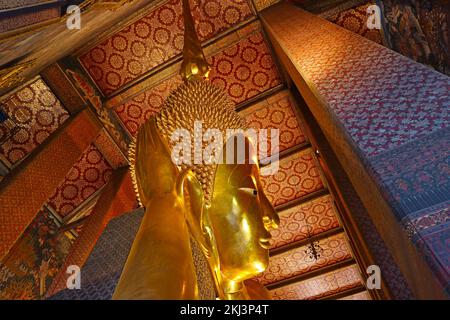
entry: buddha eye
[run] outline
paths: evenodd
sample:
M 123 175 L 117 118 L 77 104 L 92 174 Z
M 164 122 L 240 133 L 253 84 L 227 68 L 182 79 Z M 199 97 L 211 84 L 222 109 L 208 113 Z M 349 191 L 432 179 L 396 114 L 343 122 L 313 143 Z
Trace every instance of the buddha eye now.
M 245 188 L 239 188 L 240 191 L 243 191 L 251 195 L 256 197 L 258 194 L 258 193 L 257 189 L 251 188 L 247 188 L 243 187 Z

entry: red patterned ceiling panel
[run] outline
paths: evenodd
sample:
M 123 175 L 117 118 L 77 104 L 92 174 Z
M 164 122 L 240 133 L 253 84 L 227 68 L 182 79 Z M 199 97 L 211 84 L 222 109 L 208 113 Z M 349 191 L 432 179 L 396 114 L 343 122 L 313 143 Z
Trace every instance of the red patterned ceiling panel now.
M 181 6 L 181 0 L 172 0 L 157 8 L 144 17 L 118 32 L 80 57 L 80 60 L 104 94 L 110 94 L 127 83 L 180 53 L 182 49 L 184 29 Z M 191 6 L 197 30 L 200 40 L 206 40 L 249 18 L 252 14 L 248 1 L 244 0 L 199 1 L 194 0 Z
M 312 236 L 334 228 L 338 228 L 339 224 L 331 198 L 328 194 L 321 197 L 279 212 L 280 224 L 278 229 L 271 231 L 272 237 L 272 248 L 280 247 L 306 238 L 308 234 L 308 228 Z
M 212 69 L 210 78 L 212 82 L 228 91 L 231 99 L 236 103 L 241 102 L 280 83 L 280 79 L 276 68 L 273 63 L 272 59 L 260 32 L 242 40 L 238 44 L 211 58 Z M 153 114 L 159 111 L 164 101 L 173 89 L 183 82 L 181 77 L 177 75 L 164 81 L 160 84 L 142 93 L 126 103 L 116 108 L 115 111 L 129 132 L 133 135 L 137 132 L 138 127 L 142 124 Z M 255 63 L 259 63 L 270 69 L 265 69 L 260 66 L 247 63 L 245 59 L 251 59 L 244 54 L 246 48 L 254 48 L 249 50 L 253 53 L 257 52 Z M 227 76 L 222 77 L 217 70 L 223 62 L 220 61 L 228 61 L 232 65 L 232 69 Z M 243 93 L 238 97 L 232 97 L 237 94 L 234 90 L 235 87 L 243 88 Z M 249 75 L 241 76 L 244 69 L 249 71 Z M 289 139 L 289 132 L 282 137 Z M 291 119 L 289 123 L 293 128 L 294 126 Z M 290 116 L 286 115 L 286 120 L 290 120 Z M 281 101 L 281 107 L 286 104 Z M 300 132 L 296 135 L 304 136 Z M 253 43 L 259 43 L 257 46 Z M 224 79 L 225 83 L 220 79 Z M 266 83 L 265 79 L 269 79 Z
M 228 93 L 231 99 L 236 103 L 241 103 L 281 83 L 281 79 L 276 66 L 272 58 L 270 50 L 261 33 L 257 33 L 241 41 L 237 44 L 210 58 L 209 61 L 212 66 L 210 77 L 212 83 L 225 89 Z
M 353 8 L 343 11 L 337 14 L 329 19 L 330 21 L 335 23 L 342 27 L 361 35 L 377 43 L 382 44 L 382 39 L 381 30 L 375 29 L 369 29 L 367 25 L 368 17 L 368 12 L 367 14 L 368 7 L 374 5 L 370 1 L 369 3 Z
M 65 121 L 69 118 L 69 114 L 63 107 L 60 102 L 47 86 L 42 79 L 37 79 L 13 95 L 3 104 L 4 110 L 15 123 L 17 132 L 4 142 L 0 147 L 0 152 L 12 165 L 22 159 L 39 145 Z M 0 125 L 0 141 L 7 133 Z
M 162 106 L 164 101 L 174 89 L 182 83 L 182 77 L 177 75 L 164 81 L 160 84 L 153 88 L 140 94 L 128 102 L 116 108 L 115 111 L 129 132 L 134 136 L 136 133 L 139 127 L 155 113 L 159 111 Z
M 324 187 L 322 180 L 311 149 L 307 149 L 284 158 L 279 161 L 279 171 L 272 175 L 262 177 L 262 184 L 268 198 L 274 206 L 278 206 L 321 189 Z
M 362 284 L 358 268 L 355 264 L 335 271 L 320 275 L 310 279 L 271 290 L 272 297 L 276 300 L 294 300 L 315 299 L 323 297 L 349 289 L 356 287 Z
M 57 213 L 63 217 L 70 213 L 74 209 L 98 190 L 110 180 L 112 172 L 112 168 L 94 145 L 90 145 L 79 160 L 66 175 L 65 181 L 61 184 L 50 198 L 48 203 Z
M 347 243 L 346 237 L 342 233 L 319 241 L 319 245 L 324 250 L 318 260 L 312 259 L 309 256 L 305 251 L 307 250 L 307 246 L 302 246 L 274 256 L 270 257 L 270 261 L 269 266 L 263 274 L 256 279 L 260 282 L 265 285 L 291 278 L 322 267 L 327 266 L 352 257 L 351 252 Z
M 279 152 L 283 151 L 306 141 L 306 138 L 302 130 L 299 125 L 298 121 L 293 109 L 294 107 L 289 97 L 288 92 L 282 92 L 252 106 L 240 112 L 242 116 L 244 116 L 251 128 L 260 129 L 279 129 L 280 136 L 279 137 Z M 269 157 L 271 154 L 271 147 L 269 139 L 267 154 Z

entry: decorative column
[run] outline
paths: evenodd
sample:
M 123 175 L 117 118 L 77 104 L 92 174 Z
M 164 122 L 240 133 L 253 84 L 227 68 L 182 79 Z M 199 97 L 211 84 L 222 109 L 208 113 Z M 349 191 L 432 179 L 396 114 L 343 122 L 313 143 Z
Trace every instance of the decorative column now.
M 29 224 L 40 209 L 64 178 L 66 174 L 97 135 L 101 128 L 100 124 L 89 110 L 85 110 L 69 120 L 41 145 L 8 176 L 3 180 L 0 186 L 0 259 L 2 259 Z
M 66 272 L 68 266 L 73 265 L 77 265 L 81 268 L 87 260 L 97 241 L 110 220 L 115 217 L 132 210 L 136 202 L 136 198 L 128 168 L 122 168 L 114 172 L 110 182 L 106 185 L 85 225 L 84 225 L 80 235 L 71 248 L 65 262 L 54 280 L 47 293 L 47 298 L 66 288 L 66 282 L 69 275 Z
M 450 78 L 413 61 L 371 41 L 287 3 L 280 3 L 262 12 L 261 18 L 278 56 L 333 149 L 375 225 L 417 298 L 434 299 L 445 298 L 450 289 L 450 277 L 448 273 L 448 254 L 445 250 L 449 230 L 448 213 L 450 202 L 450 181 L 447 162 L 449 146 L 450 126 L 448 114 Z

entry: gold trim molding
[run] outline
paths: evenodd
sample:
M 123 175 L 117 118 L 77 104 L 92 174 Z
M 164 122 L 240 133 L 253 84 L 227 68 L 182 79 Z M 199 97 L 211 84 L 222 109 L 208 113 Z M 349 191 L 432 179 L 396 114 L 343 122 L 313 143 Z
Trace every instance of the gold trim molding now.
M 19 84 L 25 81 L 25 79 L 22 75 L 23 72 L 35 64 L 36 59 L 26 61 L 0 70 L 0 88 L 10 88 Z

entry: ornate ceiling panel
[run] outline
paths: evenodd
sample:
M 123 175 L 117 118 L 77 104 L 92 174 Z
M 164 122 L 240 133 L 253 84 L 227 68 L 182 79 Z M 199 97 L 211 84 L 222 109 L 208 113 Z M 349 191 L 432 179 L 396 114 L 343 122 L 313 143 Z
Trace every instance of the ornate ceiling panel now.
M 281 159 L 279 162 L 279 171 L 273 175 L 262 177 L 262 184 L 265 192 L 268 198 L 274 206 L 278 206 L 321 189 L 324 187 L 323 183 L 321 179 L 319 170 L 315 160 L 311 149 L 307 149 Z
M 81 56 L 80 60 L 104 94 L 109 95 L 122 86 L 180 53 L 183 46 L 183 35 L 184 31 L 181 0 L 172 0 L 157 8 L 144 17 L 123 29 L 101 43 L 85 54 Z M 194 1 L 195 5 L 191 6 L 198 34 L 201 41 L 208 39 L 245 20 L 252 16 L 253 14 L 248 2 L 244 0 L 226 1 Z
M 243 39 L 238 43 L 226 49 L 222 52 L 208 59 L 212 67 L 210 78 L 212 82 L 226 90 L 232 100 L 236 103 L 242 102 L 277 85 L 281 84 L 281 79 L 272 58 L 268 47 L 261 33 L 257 33 Z M 165 80 L 156 86 L 138 95 L 128 102 L 116 108 L 115 111 L 128 131 L 133 135 L 137 132 L 138 127 L 146 121 L 149 117 L 160 109 L 165 99 L 182 81 L 180 75 L 176 75 Z M 290 134 L 285 134 L 283 138 L 288 139 Z M 294 126 L 290 120 L 289 125 Z
M 68 119 L 69 115 L 55 96 L 41 78 L 38 78 L 9 97 L 3 104 L 4 110 L 15 124 L 15 128 L 10 130 L 15 133 L 4 142 L 0 147 L 0 152 L 12 165 L 22 159 L 39 145 L 66 120 Z M 0 126 L 0 141 L 6 134 L 5 128 Z
M 164 81 L 155 87 L 148 90 L 140 94 L 128 102 L 116 108 L 115 111 L 128 131 L 134 136 L 137 132 L 138 128 L 155 113 L 159 111 L 165 100 L 173 90 L 177 88 L 182 82 L 182 77 L 177 75 Z
M 352 265 L 350 266 L 317 276 L 313 278 L 271 290 L 271 293 L 274 300 L 293 300 L 316 299 L 324 297 L 353 288 L 360 286 L 362 283 L 357 265 Z
M 307 238 L 308 234 L 308 228 L 311 235 L 315 235 L 338 227 L 339 223 L 335 209 L 332 203 L 332 199 L 330 195 L 326 195 L 301 204 L 300 204 L 288 209 L 278 212 L 280 219 L 280 224 L 278 229 L 271 231 L 272 237 L 272 248 L 276 248 Z
M 247 100 L 262 92 L 281 84 L 281 80 L 267 44 L 264 39 L 262 33 L 256 33 L 209 59 L 212 69 L 210 75 L 211 82 L 216 85 L 225 89 L 230 97 L 236 104 Z
M 275 4 L 281 0 L 252 0 L 257 10 L 260 11 L 265 9 Z
M 377 43 L 382 44 L 382 36 L 380 30 L 376 29 L 368 29 L 367 24 L 368 17 L 367 10 L 369 6 L 374 4 L 371 2 L 366 4 L 359 6 L 340 12 L 333 16 L 327 19 L 330 21 L 340 26 L 367 38 Z
M 266 285 L 297 276 L 335 263 L 352 257 L 345 235 L 343 233 L 323 239 L 319 241 L 320 246 L 323 250 L 321 255 L 316 261 L 313 257 L 312 260 L 307 253 L 307 245 L 302 246 L 270 257 L 270 261 L 269 266 L 263 274 L 256 279 L 261 283 Z
M 98 190 L 110 180 L 112 172 L 112 168 L 94 145 L 91 145 L 83 154 L 80 159 L 67 174 L 65 179 L 48 201 L 48 205 L 52 207 L 59 215 L 63 217 L 67 215 L 74 209 Z
M 306 142 L 306 138 L 299 124 L 296 116 L 294 112 L 294 107 L 289 97 L 289 92 L 282 92 L 272 96 L 268 99 L 263 100 L 240 112 L 240 113 L 247 121 L 250 128 L 261 129 L 279 129 L 280 133 L 279 140 L 279 152 L 283 151 L 302 143 Z M 267 156 L 271 155 L 271 150 L 270 139 L 267 146 Z

